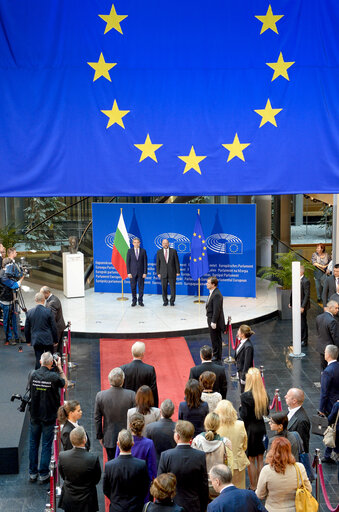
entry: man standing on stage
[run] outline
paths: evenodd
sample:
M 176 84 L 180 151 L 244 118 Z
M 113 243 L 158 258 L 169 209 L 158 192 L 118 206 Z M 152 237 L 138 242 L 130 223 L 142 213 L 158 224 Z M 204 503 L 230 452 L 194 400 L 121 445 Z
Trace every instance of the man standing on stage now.
M 137 283 L 138 285 L 139 295 L 138 302 L 140 306 L 144 306 L 143 299 L 144 285 L 144 281 L 146 277 L 147 273 L 147 255 L 145 249 L 140 248 L 140 238 L 133 238 L 133 248 L 128 249 L 126 261 L 128 277 L 130 278 L 131 289 L 132 293 L 132 307 L 136 306 L 137 302 Z
M 170 305 L 174 306 L 176 294 L 176 277 L 180 275 L 180 266 L 178 257 L 177 252 L 175 249 L 169 247 L 169 242 L 166 238 L 162 242 L 162 249 L 157 251 L 156 266 L 156 272 L 159 279 L 161 279 L 163 303 L 164 306 L 168 306 L 167 287 L 169 283 L 171 295 L 170 300 Z
M 217 287 L 218 283 L 218 279 L 214 276 L 208 278 L 206 286 L 209 291 L 209 296 L 206 305 L 206 313 L 209 330 L 213 351 L 213 360 L 219 361 L 222 357 L 222 333 L 225 329 L 225 322 L 223 310 L 223 297 L 220 291 Z

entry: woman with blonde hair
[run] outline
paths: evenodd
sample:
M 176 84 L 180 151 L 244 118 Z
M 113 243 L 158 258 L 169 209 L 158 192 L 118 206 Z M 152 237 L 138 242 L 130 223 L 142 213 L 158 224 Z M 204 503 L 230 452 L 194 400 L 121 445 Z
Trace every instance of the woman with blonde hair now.
M 241 394 L 240 417 L 244 422 L 248 438 L 248 447 L 246 453 L 249 459 L 250 464 L 248 470 L 251 489 L 255 491 L 259 474 L 263 466 L 263 455 L 265 451 L 264 438 L 266 435 L 266 429 L 263 417 L 269 414 L 269 399 L 265 389 L 259 369 L 253 367 L 249 369 L 246 377 L 245 392 Z
M 206 458 L 207 473 L 209 474 L 211 468 L 217 464 L 226 464 L 233 472 L 233 460 L 232 445 L 229 439 L 225 437 L 221 437 L 217 432 L 220 426 L 220 420 L 218 414 L 211 412 L 205 417 L 204 424 L 205 431 L 195 437 L 192 442 L 192 448 L 194 448 L 205 452 Z M 209 495 L 210 499 L 214 499 L 218 495 L 213 487 L 209 476 Z
M 226 437 L 232 442 L 233 464 L 233 475 L 232 482 L 238 489 L 246 489 L 246 467 L 250 464 L 245 452 L 247 448 L 247 435 L 243 420 L 238 419 L 236 411 L 230 401 L 226 400 L 221 400 L 214 411 L 219 415 L 220 421 L 220 426 L 216 432 L 222 437 Z
M 266 457 L 267 464 L 262 470 L 259 477 L 256 493 L 259 499 L 266 499 L 265 506 L 268 512 L 276 512 L 280 511 L 287 512 L 296 512 L 295 502 L 296 490 L 301 484 L 300 479 L 301 477 L 307 490 L 311 492 L 312 487 L 307 476 L 303 463 L 296 463 L 294 457 L 291 452 L 291 445 L 287 438 L 281 437 L 277 437 L 273 440 L 271 448 Z

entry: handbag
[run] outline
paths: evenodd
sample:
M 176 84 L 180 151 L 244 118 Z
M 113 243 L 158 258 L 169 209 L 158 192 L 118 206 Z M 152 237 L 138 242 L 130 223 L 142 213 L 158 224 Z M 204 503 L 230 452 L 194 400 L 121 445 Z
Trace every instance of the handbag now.
M 151 502 L 149 502 L 151 501 L 147 502 L 144 506 L 142 510 L 142 512 L 146 512 Z
M 313 415 L 311 419 L 312 427 L 312 433 L 314 434 L 323 436 L 328 426 L 328 421 L 326 417 L 321 416 L 317 415 Z
M 296 491 L 295 502 L 296 512 L 317 512 L 319 507 L 317 500 L 312 496 L 311 492 L 307 490 L 304 484 L 300 470 L 296 463 L 294 465 L 297 475 L 297 487 Z M 299 487 L 299 478 L 301 484 Z
M 335 448 L 336 446 L 336 430 L 339 414 L 339 409 L 338 411 L 335 423 L 334 425 L 329 425 L 325 431 L 324 434 L 323 442 L 325 446 L 331 448 Z

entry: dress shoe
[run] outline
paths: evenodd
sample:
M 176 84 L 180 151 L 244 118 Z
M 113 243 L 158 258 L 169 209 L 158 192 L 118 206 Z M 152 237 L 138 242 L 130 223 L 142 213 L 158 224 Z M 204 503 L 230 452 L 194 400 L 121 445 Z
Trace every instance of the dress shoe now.
M 139 306 L 144 307 L 144 303 L 143 302 L 139 302 Z
M 322 463 L 335 464 L 337 463 L 331 458 L 323 457 L 321 460 Z
M 137 304 L 136 300 L 135 302 L 134 300 L 131 304 L 132 307 L 135 307 Z
M 174 306 L 175 304 L 174 303 L 170 303 L 170 306 Z
M 308 342 L 306 341 L 302 341 L 301 344 L 302 347 L 304 347 L 308 346 Z
M 168 306 L 168 302 L 164 302 L 163 305 L 164 306 Z

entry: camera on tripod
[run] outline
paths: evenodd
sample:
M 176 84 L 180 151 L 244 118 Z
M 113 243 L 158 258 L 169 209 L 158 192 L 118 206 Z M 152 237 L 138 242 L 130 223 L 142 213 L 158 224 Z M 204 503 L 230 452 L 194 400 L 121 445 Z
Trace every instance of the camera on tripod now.
M 21 412 L 25 412 L 27 405 L 28 404 L 29 404 L 31 399 L 30 396 L 30 391 L 28 390 L 25 394 L 24 396 L 23 396 L 19 394 L 13 394 L 11 397 L 11 402 L 14 402 L 14 400 L 20 400 L 21 402 L 18 408 L 19 411 Z

